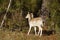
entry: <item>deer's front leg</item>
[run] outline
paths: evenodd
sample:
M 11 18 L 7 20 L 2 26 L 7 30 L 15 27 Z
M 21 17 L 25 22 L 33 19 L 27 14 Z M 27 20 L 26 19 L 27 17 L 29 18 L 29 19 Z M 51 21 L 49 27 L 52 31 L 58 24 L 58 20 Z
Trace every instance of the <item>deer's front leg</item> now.
M 31 30 L 31 25 L 30 27 L 27 35 L 29 35 L 29 34 Z

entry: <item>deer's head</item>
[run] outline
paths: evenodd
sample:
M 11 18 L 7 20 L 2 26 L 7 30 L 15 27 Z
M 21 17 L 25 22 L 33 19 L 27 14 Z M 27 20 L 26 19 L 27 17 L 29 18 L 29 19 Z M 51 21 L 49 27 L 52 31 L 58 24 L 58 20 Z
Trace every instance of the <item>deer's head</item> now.
M 29 11 L 27 15 L 25 18 L 30 18 L 30 16 Z

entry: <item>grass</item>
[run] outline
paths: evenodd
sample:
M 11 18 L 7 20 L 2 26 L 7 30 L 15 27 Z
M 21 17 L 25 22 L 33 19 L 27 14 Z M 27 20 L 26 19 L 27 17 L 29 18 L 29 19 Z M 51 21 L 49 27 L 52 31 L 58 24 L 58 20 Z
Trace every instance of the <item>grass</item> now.
M 24 32 L 20 32 L 14 31 L 14 32 L 6 30 L 7 31 L 0 30 L 0 40 L 60 40 L 60 35 L 58 34 L 51 35 L 47 36 L 46 34 L 44 37 L 44 35 L 40 37 L 41 36 L 35 36 L 34 34 L 26 35 L 28 34 Z

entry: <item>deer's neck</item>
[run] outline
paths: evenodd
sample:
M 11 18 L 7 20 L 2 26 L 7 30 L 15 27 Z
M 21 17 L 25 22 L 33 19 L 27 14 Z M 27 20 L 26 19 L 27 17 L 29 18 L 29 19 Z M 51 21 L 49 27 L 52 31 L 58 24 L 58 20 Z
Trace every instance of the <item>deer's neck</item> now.
M 28 20 L 29 22 L 33 19 L 29 17 Z

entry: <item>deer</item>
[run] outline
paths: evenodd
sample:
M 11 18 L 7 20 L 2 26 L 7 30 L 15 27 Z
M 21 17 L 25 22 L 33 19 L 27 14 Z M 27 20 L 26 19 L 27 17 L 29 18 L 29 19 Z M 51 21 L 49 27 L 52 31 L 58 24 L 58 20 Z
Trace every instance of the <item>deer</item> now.
M 42 32 L 43 20 L 41 17 L 33 18 L 33 14 L 31 14 L 33 13 L 29 14 L 29 11 L 26 17 L 28 19 L 29 25 L 29 29 L 27 34 L 28 36 L 30 32 L 32 27 L 34 27 L 35 33 L 36 36 L 36 26 L 39 28 L 38 35 L 40 35 L 41 37 L 42 33 Z

